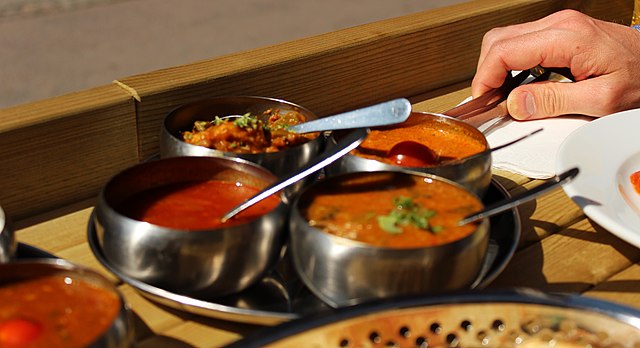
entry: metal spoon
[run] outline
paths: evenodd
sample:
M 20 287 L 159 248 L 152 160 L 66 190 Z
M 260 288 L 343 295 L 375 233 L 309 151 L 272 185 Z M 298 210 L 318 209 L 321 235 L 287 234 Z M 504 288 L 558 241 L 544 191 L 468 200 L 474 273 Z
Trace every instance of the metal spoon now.
M 312 161 L 289 176 L 269 186 L 262 191 L 243 203 L 232 209 L 222 217 L 221 221 L 225 222 L 237 214 L 260 201 L 315 172 L 335 161 L 362 143 L 369 133 L 369 128 L 361 128 L 353 131 L 348 134 L 343 138 L 334 146 L 317 157 Z
M 397 124 L 406 121 L 411 113 L 412 105 L 406 98 L 400 98 L 385 102 L 346 112 L 305 122 L 288 127 L 287 130 L 294 133 L 305 133 L 360 128 L 364 128 L 389 125 Z M 244 117 L 236 114 L 221 117 L 222 120 Z
M 410 115 L 412 107 L 408 99 L 400 98 L 362 108 L 294 125 L 288 128 L 289 131 L 297 133 L 304 133 L 335 130 L 382 126 L 405 122 Z
M 530 190 L 522 194 L 514 196 L 510 198 L 486 207 L 481 211 L 467 216 L 459 221 L 458 225 L 462 225 L 480 220 L 503 212 L 524 203 L 534 199 L 562 184 L 567 183 L 577 176 L 579 172 L 579 168 L 572 168 L 550 179 Z
M 397 143 L 391 148 L 387 154 L 387 158 L 393 160 L 395 164 L 403 166 L 414 167 L 422 167 L 439 164 L 440 160 L 440 156 L 427 146 L 421 143 L 409 140 Z M 472 155 L 463 159 L 465 161 L 479 156 L 483 156 L 487 154 L 511 145 L 523 140 L 526 138 L 543 130 L 542 128 L 541 128 L 534 131 L 509 142 L 492 148 L 488 148 L 481 152 Z

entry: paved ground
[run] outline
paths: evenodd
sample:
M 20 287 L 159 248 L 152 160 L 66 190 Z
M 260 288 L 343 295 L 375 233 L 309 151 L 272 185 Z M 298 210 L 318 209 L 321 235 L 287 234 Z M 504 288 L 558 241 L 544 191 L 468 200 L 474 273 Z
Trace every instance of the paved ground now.
M 0 109 L 109 83 L 115 79 L 177 65 L 336 30 L 383 19 L 462 2 L 466 0 L 205 0 L 0 0 Z

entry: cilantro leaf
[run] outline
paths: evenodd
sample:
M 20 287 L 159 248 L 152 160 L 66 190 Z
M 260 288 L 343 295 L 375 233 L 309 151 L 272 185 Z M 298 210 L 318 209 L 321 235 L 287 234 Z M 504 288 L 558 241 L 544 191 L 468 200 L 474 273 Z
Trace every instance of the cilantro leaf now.
M 378 224 L 380 228 L 389 233 L 395 234 L 402 233 L 402 226 L 412 225 L 429 232 L 433 233 L 437 233 L 443 230 L 443 226 L 430 226 L 429 219 L 436 215 L 435 211 L 423 208 L 420 204 L 416 203 L 411 197 L 399 196 L 401 197 L 394 197 L 393 202 L 394 208 L 390 211 L 388 215 L 377 216 Z

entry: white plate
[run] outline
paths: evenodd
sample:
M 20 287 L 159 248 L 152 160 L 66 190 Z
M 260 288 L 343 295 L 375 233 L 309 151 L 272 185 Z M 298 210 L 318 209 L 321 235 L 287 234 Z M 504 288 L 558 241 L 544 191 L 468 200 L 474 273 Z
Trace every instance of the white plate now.
M 558 172 L 577 166 L 580 170 L 579 175 L 571 182 L 563 186 L 565 191 L 582 209 L 586 215 L 598 224 L 620 238 L 640 248 L 640 195 L 633 188 L 630 181 L 630 175 L 636 171 L 640 171 L 640 108 L 602 117 L 582 126 L 570 134 L 561 145 L 556 160 L 556 168 Z

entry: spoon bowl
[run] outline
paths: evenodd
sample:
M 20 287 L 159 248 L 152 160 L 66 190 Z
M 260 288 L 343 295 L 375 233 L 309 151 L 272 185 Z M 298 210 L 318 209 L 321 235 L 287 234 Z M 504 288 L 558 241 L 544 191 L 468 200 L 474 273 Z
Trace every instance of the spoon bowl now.
M 396 165 L 411 167 L 424 167 L 436 165 L 440 162 L 439 156 L 430 148 L 416 141 L 406 140 L 408 141 L 403 141 L 396 144 L 390 149 L 386 157 L 393 160 Z
M 425 167 L 437 165 L 444 161 L 449 160 L 438 155 L 437 153 L 427 146 L 421 143 L 410 140 L 397 143 L 391 148 L 387 154 L 387 158 L 393 160 L 395 164 L 408 167 Z M 477 154 L 473 155 L 469 157 L 480 157 L 488 154 L 521 141 L 543 130 L 542 127 L 532 132 L 506 143 L 493 148 L 489 148 Z

